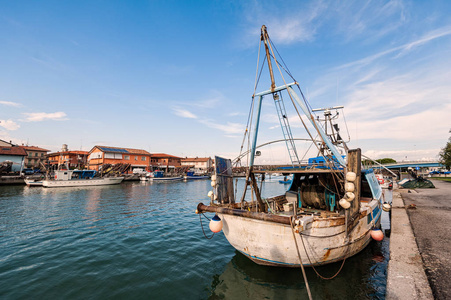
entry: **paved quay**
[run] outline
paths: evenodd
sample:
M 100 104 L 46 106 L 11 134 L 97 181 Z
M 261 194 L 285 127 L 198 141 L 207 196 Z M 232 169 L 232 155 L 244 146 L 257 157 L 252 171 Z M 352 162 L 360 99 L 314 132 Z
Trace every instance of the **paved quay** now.
M 451 299 L 451 285 L 449 281 L 451 270 L 450 256 L 451 252 L 451 232 L 448 227 L 451 222 L 451 183 L 433 180 L 436 189 L 398 190 L 394 192 L 391 222 L 390 253 L 390 259 L 388 267 L 387 284 L 387 299 Z

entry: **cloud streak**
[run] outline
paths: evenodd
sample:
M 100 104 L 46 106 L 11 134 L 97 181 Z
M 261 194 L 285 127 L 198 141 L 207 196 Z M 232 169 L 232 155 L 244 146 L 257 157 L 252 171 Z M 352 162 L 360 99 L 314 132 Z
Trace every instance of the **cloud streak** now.
M 174 114 L 180 117 L 184 118 L 197 119 L 197 116 L 189 111 L 185 109 L 177 108 L 179 107 L 175 107 L 173 108 L 172 109 Z
M 416 47 L 427 44 L 427 43 L 439 38 L 451 35 L 451 27 L 447 26 L 427 33 L 421 38 L 411 42 L 389 49 L 380 52 L 355 61 L 337 67 L 336 70 L 350 68 L 350 67 L 367 65 L 382 57 L 395 52 L 400 52 L 395 58 L 405 54 L 410 51 Z
M 25 121 L 30 122 L 37 122 L 49 120 L 59 121 L 68 120 L 66 117 L 66 113 L 62 112 L 48 113 L 41 112 L 37 113 L 22 113 L 27 117 Z
M 16 102 L 6 101 L 0 101 L 1 106 L 2 105 L 14 107 L 20 107 L 23 105 L 21 104 Z

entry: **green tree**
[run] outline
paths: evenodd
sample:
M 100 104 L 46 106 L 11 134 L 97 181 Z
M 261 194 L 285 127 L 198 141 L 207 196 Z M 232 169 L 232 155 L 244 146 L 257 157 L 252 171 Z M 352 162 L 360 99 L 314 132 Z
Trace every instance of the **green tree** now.
M 397 163 L 395 162 L 397 161 L 391 158 L 384 158 L 382 159 L 377 159 L 376 161 L 380 163 L 381 164 Z
M 447 170 L 450 170 L 451 168 L 451 138 L 450 136 L 446 145 L 441 151 L 439 154 L 439 162 L 443 165 L 444 165 Z

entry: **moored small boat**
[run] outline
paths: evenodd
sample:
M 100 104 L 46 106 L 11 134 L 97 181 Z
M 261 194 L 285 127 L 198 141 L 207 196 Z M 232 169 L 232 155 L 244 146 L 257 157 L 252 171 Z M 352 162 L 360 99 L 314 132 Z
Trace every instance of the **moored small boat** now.
M 43 179 L 37 179 L 29 178 L 25 178 L 24 181 L 26 185 L 31 187 L 32 186 L 42 186 L 43 184 Z
M 153 182 L 166 182 L 183 180 L 183 177 L 181 176 L 165 176 L 163 171 L 154 171 L 153 174 L 153 176 L 149 179 Z
M 94 177 L 96 172 L 92 170 L 57 170 L 55 172 L 54 179 L 47 179 L 42 181 L 42 186 L 47 188 L 64 187 L 74 187 L 93 186 L 120 184 L 123 181 L 124 177 L 108 177 L 100 178 Z
M 210 177 L 210 176 L 203 174 L 195 174 L 195 172 L 189 171 L 191 172 L 187 172 L 187 173 L 183 178 L 186 180 L 196 180 L 209 179 Z

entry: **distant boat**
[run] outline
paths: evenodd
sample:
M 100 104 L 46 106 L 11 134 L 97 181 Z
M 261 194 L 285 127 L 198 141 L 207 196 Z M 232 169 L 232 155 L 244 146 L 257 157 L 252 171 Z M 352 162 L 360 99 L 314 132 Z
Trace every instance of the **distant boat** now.
M 203 175 L 196 175 L 194 172 L 190 171 L 191 172 L 187 172 L 187 173 L 184 177 L 185 180 L 196 180 L 209 179 L 210 177 L 210 176 L 202 174 Z
M 54 179 L 42 181 L 42 186 L 47 188 L 64 187 L 74 187 L 93 186 L 120 184 L 123 181 L 124 177 L 114 177 L 94 178 L 96 171 L 92 170 L 57 170 L 55 172 Z
M 43 184 L 43 179 L 29 178 L 25 178 L 24 181 L 27 186 L 42 186 Z
M 292 183 L 292 179 L 291 178 L 287 178 L 287 175 L 286 177 L 285 175 L 283 180 L 279 180 L 279 183 L 284 184 L 290 184 Z
M 184 178 L 181 176 L 164 176 L 164 172 L 162 171 L 154 171 L 152 177 L 150 177 L 150 180 L 154 182 L 161 182 L 176 181 L 181 180 Z
M 292 180 L 290 179 L 286 179 L 288 180 L 279 180 L 279 183 L 284 184 L 291 184 L 292 182 Z

